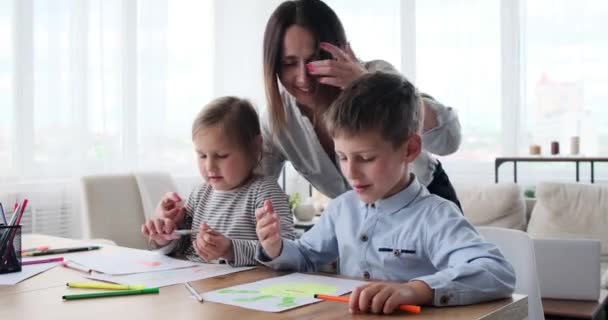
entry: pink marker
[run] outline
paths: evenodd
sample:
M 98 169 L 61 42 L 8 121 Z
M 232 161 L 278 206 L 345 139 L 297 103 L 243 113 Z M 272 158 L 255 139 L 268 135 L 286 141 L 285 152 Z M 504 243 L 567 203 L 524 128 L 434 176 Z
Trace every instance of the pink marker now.
M 56 257 L 58 258 L 53 258 L 36 260 L 26 261 L 22 262 L 22 265 L 29 265 L 45 263 L 57 262 L 61 262 L 65 259 L 62 257 Z

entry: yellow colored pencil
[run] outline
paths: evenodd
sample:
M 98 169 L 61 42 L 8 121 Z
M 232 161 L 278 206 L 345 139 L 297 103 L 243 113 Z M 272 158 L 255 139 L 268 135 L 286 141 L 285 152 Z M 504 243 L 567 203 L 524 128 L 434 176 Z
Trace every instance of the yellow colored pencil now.
M 130 285 L 110 284 L 106 283 L 86 282 L 71 282 L 66 284 L 68 287 L 73 288 L 96 289 L 119 290 L 140 290 L 146 287 L 143 285 Z

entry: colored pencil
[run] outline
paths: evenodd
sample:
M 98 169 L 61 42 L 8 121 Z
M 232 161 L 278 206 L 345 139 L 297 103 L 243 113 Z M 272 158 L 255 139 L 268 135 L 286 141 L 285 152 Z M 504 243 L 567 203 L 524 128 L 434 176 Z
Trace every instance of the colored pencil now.
M 45 255 L 60 254 L 76 252 L 85 251 L 96 250 L 102 248 L 99 246 L 88 246 L 86 247 L 62 248 L 54 249 L 50 249 L 45 251 L 41 251 L 29 252 L 23 253 L 23 256 L 40 256 Z
M 189 292 L 200 302 L 203 302 L 203 299 L 201 295 L 187 282 L 184 283 L 184 284 Z
M 66 261 L 62 263 L 62 265 L 63 267 L 75 270 L 86 273 L 91 273 L 92 271 L 92 270 L 78 264 L 70 262 L 71 261 Z
M 122 290 L 103 292 L 84 294 L 80 294 L 66 295 L 62 296 L 62 299 L 67 300 L 87 299 L 96 298 L 110 297 L 121 296 L 133 295 L 146 294 L 155 294 L 159 293 L 159 288 L 144 288 L 146 289 L 134 290 Z
M 66 283 L 66 287 L 67 286 L 71 288 L 94 289 L 119 290 L 141 290 L 147 288 L 143 285 L 130 285 L 114 284 L 94 282 L 69 282 L 71 283 Z
M 56 262 L 60 262 L 64 260 L 64 258 L 62 257 L 57 257 L 55 258 L 46 259 L 36 260 L 24 261 L 23 260 L 22 265 L 29 265 L 47 263 Z

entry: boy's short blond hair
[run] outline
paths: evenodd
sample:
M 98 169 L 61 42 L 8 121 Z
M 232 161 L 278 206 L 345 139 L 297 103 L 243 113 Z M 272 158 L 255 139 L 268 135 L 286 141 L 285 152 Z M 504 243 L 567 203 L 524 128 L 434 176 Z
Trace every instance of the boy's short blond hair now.
M 324 120 L 329 133 L 333 137 L 340 135 L 353 135 L 364 132 L 374 131 L 379 133 L 383 138 L 392 143 L 394 147 L 400 146 L 412 135 L 420 132 L 423 118 L 423 110 L 421 100 L 415 87 L 405 78 L 397 74 L 378 72 L 374 72 L 362 76 L 350 84 L 334 102 L 324 114 Z

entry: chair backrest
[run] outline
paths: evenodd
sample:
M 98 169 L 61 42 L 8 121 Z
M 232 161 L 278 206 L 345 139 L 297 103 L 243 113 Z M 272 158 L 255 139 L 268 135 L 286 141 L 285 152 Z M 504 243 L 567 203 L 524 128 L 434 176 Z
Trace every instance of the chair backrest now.
M 475 226 L 490 226 L 521 230 L 525 231 L 527 223 L 525 203 L 521 188 L 518 184 L 502 183 L 500 184 L 489 184 L 480 186 L 476 185 L 464 185 L 457 189 L 458 197 L 461 203 L 465 217 Z
M 524 232 L 517 230 L 503 228 L 484 226 L 475 227 L 488 242 L 493 243 L 498 247 L 505 257 L 512 265 L 516 274 L 516 283 L 515 292 L 528 295 L 528 319 L 533 320 L 544 319 L 544 315 L 540 293 L 535 256 L 533 240 Z
M 105 175 L 85 176 L 81 178 L 82 196 L 84 211 L 85 236 L 92 238 L 103 238 L 111 240 L 122 246 L 143 249 L 147 249 L 147 240 L 140 234 L 141 226 L 145 220 L 140 193 L 135 176 L 131 174 L 119 174 L 115 175 Z
M 144 216 L 148 219 L 154 216 L 156 207 L 159 202 L 166 193 L 172 191 L 177 192 L 177 189 L 171 176 L 168 172 L 136 172 L 134 174 L 139 190 L 142 202 L 144 212 Z
M 602 242 L 601 254 L 608 259 L 608 220 L 605 213 L 608 212 L 608 184 L 557 183 L 545 182 L 538 184 L 536 188 L 536 201 L 527 230 L 528 234 L 534 238 L 589 239 L 596 239 Z

